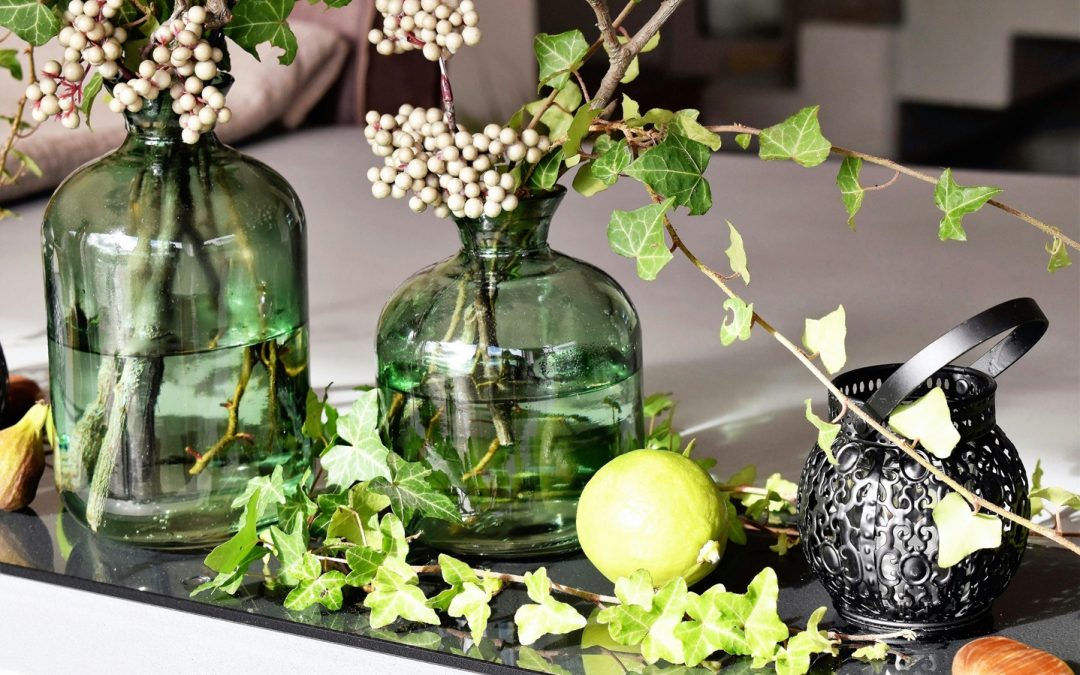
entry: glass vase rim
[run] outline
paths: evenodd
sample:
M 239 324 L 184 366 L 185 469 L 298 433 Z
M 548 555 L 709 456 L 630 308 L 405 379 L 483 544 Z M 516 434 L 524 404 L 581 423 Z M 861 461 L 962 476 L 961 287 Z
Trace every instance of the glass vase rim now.
M 180 137 L 182 130 L 178 115 L 172 109 L 173 97 L 168 89 L 162 89 L 156 98 L 149 100 L 144 99 L 143 107 L 138 111 L 133 112 L 125 109 L 122 113 L 129 136 L 165 138 Z M 231 74 L 221 71 L 214 79 L 205 85 L 215 87 L 224 94 L 228 93 L 235 81 Z M 212 139 L 216 141 L 216 130 L 202 132 L 196 145 Z M 112 96 L 115 87 L 120 81 L 105 82 L 105 87 Z
M 517 207 L 512 211 L 505 211 L 498 216 L 492 217 L 484 215 L 477 218 L 473 218 L 452 216 L 452 220 L 462 229 L 477 229 L 481 230 L 490 229 L 485 223 L 493 224 L 511 221 L 540 220 L 550 220 L 568 192 L 564 186 L 557 184 L 549 190 L 520 197 Z

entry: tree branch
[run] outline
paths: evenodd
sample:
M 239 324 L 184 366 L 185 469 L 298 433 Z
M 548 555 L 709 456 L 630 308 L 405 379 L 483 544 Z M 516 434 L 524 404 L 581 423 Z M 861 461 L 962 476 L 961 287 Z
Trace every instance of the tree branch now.
M 639 54 L 649 40 L 658 32 L 660 28 L 670 17 L 673 12 L 682 4 L 683 0 L 661 0 L 659 8 L 637 33 L 624 45 L 610 55 L 610 65 L 592 102 L 592 108 L 601 110 L 606 107 L 614 95 L 621 81 L 634 58 Z
M 619 51 L 620 47 L 615 28 L 613 27 L 607 0 L 586 0 L 596 15 L 597 21 L 597 27 L 600 31 L 604 46 L 607 52 L 611 54 Z

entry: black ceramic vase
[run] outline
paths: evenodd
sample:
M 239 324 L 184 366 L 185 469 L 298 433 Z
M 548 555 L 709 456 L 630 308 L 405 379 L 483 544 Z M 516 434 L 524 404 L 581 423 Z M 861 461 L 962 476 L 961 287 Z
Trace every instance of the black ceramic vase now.
M 849 412 L 841 421 L 842 429 L 832 448 L 837 464 L 829 464 L 824 453 L 815 447 L 805 465 L 799 489 L 799 525 L 806 557 L 843 620 L 870 631 L 913 630 L 923 638 L 977 631 L 993 601 L 1004 590 L 1018 568 L 1027 539 L 1027 529 L 1005 520 L 1000 548 L 976 551 L 949 569 L 936 565 L 940 537 L 931 517 L 934 504 L 953 490 Z M 1047 320 L 1033 299 L 1018 299 L 996 306 L 954 328 L 903 365 L 879 365 L 854 370 L 837 377 L 833 382 L 844 394 L 879 421 L 886 420 L 897 405 L 914 400 L 935 387 L 943 388 L 961 440 L 946 460 L 917 449 L 925 459 L 980 497 L 1027 518 L 1030 512 L 1027 474 L 1016 448 L 995 423 L 995 377 L 1022 356 L 1046 332 Z M 1008 335 L 969 368 L 947 365 L 966 352 L 1008 331 Z M 830 395 L 830 413 L 834 419 L 841 414 L 841 404 Z

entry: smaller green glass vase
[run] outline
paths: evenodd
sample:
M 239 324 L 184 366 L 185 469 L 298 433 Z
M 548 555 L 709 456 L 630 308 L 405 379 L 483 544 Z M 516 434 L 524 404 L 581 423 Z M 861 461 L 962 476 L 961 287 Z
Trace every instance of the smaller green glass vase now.
M 47 300 L 51 392 L 58 438 L 54 473 L 64 506 L 101 536 L 158 548 L 206 547 L 228 538 L 234 530 L 248 479 L 279 473 L 284 484 L 294 484 L 312 464 L 311 448 L 300 432 L 308 383 L 306 270 L 306 227 L 300 202 L 289 184 L 272 169 L 220 143 L 212 132 L 187 145 L 166 93 L 138 113 L 127 113 L 128 137 L 119 149 L 75 171 L 56 191 L 45 212 L 42 235 Z
M 463 246 L 458 254 L 415 275 L 399 288 L 383 310 L 377 333 L 378 377 L 386 412 L 386 434 L 393 449 L 409 461 L 424 461 L 449 476 L 448 491 L 463 512 L 463 525 L 428 519 L 419 524 L 428 545 L 464 555 L 527 556 L 576 550 L 575 516 L 578 497 L 587 480 L 612 457 L 638 447 L 643 435 L 640 374 L 641 336 L 638 316 L 630 300 L 614 280 L 596 267 L 552 250 L 547 244 L 548 227 L 565 190 L 522 200 L 516 210 L 496 218 L 457 219 Z

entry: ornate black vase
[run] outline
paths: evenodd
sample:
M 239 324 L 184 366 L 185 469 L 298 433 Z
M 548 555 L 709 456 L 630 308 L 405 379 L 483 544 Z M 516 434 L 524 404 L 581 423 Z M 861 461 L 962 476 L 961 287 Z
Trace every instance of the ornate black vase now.
M 805 465 L 799 489 L 799 523 L 805 555 L 842 618 L 869 631 L 914 630 L 924 638 L 973 630 L 986 615 L 993 600 L 1004 590 L 1017 569 L 1026 543 L 1027 529 L 1004 520 L 1001 548 L 976 552 L 946 570 L 936 564 L 939 540 L 932 518 L 933 505 L 953 490 L 849 412 L 842 420 L 842 430 L 832 448 L 838 464 L 829 464 L 824 453 L 815 447 Z M 1018 299 L 993 307 L 951 330 L 905 364 L 878 365 L 847 372 L 833 380 L 839 390 L 879 421 L 885 421 L 898 404 L 920 397 L 936 386 L 944 389 L 961 440 L 948 459 L 940 459 L 918 449 L 927 460 L 979 496 L 1027 518 L 1030 512 L 1026 471 L 1016 449 L 995 422 L 995 378 L 1034 345 L 1046 330 L 1047 320 L 1033 299 Z M 970 367 L 947 366 L 959 356 L 1005 332 L 1009 334 Z M 830 395 L 830 413 L 835 418 L 841 414 L 841 404 Z

